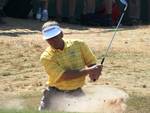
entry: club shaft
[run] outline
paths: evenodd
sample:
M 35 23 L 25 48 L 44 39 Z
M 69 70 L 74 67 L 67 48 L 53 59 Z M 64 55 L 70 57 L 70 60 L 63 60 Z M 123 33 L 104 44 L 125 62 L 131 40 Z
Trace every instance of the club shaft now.
M 105 54 L 101 62 L 102 66 L 104 62 L 106 57 L 107 57 L 109 50 L 111 47 L 112 43 L 114 39 L 118 29 L 124 16 L 125 12 L 127 8 L 127 5 L 124 9 L 124 11 L 121 16 L 117 25 L 115 29 L 115 31 L 111 40 Z

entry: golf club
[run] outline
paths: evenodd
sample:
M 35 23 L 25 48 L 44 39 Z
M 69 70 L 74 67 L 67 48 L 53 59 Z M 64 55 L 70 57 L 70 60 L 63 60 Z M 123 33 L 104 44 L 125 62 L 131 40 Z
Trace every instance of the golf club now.
M 127 2 L 124 0 L 120 0 L 123 5 L 124 3 L 125 7 L 121 16 L 117 25 L 115 29 L 115 31 L 111 40 L 105 54 L 104 55 L 104 56 L 102 59 L 101 64 L 102 66 L 104 62 L 106 57 L 108 56 L 109 48 L 110 50 L 111 46 L 116 34 L 119 27 L 123 18 L 128 6 Z M 97 79 L 92 80 L 95 82 L 96 80 Z
M 103 58 L 102 59 L 101 64 L 102 66 L 104 62 L 106 57 L 108 56 L 109 48 L 110 50 L 111 46 L 116 34 L 119 27 L 123 18 L 128 6 L 127 2 L 123 0 L 120 1 L 125 5 L 125 6 L 124 10 L 121 16 L 117 25 L 115 29 L 115 31 L 111 40 L 105 54 Z

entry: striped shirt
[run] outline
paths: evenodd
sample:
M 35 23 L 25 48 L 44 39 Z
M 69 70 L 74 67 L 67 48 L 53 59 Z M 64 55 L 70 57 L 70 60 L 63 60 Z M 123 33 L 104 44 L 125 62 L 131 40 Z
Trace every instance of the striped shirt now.
M 57 50 L 51 47 L 48 47 L 42 54 L 40 60 L 45 69 L 48 74 L 48 85 L 52 87 L 55 87 L 61 90 L 71 90 L 76 89 L 83 86 L 85 82 L 85 76 L 82 76 L 78 78 L 70 80 L 57 82 L 62 75 L 66 70 L 75 70 L 84 68 L 84 67 L 92 64 L 96 64 L 96 58 L 92 52 L 84 42 L 77 40 L 65 40 L 65 46 L 63 50 Z

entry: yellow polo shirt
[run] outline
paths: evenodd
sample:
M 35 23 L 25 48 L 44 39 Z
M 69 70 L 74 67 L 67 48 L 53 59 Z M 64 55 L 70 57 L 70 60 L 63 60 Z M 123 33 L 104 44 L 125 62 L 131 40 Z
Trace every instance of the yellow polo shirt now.
M 88 65 L 95 64 L 96 62 L 96 58 L 92 52 L 84 42 L 77 40 L 65 40 L 65 46 L 63 50 L 62 51 L 60 50 L 53 49 L 52 47 L 48 47 L 42 54 L 40 60 L 45 69 L 48 74 L 48 85 L 52 87 L 55 87 L 61 90 L 71 90 L 76 89 L 83 86 L 85 82 L 85 76 L 82 76 L 78 78 L 70 80 L 64 81 L 56 82 L 62 75 L 66 70 L 72 70 L 81 69 Z

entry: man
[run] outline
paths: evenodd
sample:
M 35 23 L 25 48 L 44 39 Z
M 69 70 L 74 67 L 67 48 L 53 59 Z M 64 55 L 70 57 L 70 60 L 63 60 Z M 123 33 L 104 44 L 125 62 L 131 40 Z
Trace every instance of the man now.
M 96 64 L 96 59 L 92 52 L 84 42 L 75 40 L 74 41 L 68 40 L 64 40 L 63 37 L 63 32 L 56 22 L 48 22 L 43 25 L 42 30 L 43 39 L 50 45 L 43 53 L 41 56 L 40 60 L 46 71 L 48 75 L 48 87 L 49 88 L 44 91 L 39 110 L 45 110 L 48 108 L 49 100 L 52 95 L 56 95 L 58 93 L 64 92 L 68 94 L 73 95 L 79 96 L 79 95 L 83 94 L 81 87 L 84 85 L 85 81 L 85 77 L 89 75 L 90 79 L 93 81 L 98 80 L 99 76 L 101 75 L 102 67 L 101 65 Z
M 75 20 L 75 16 L 76 4 L 76 0 L 68 0 L 68 7 L 69 5 L 68 14 L 69 16 L 68 17 L 70 22 L 76 21 Z M 60 17 L 64 16 L 63 15 L 62 12 L 63 14 L 62 10 L 63 4 L 63 0 L 56 0 L 56 4 L 57 16 L 58 20 L 61 21 Z
M 148 21 L 150 24 L 150 0 L 148 0 Z
M 42 11 L 41 16 L 41 21 L 48 21 L 49 17 L 48 19 L 48 0 L 41 0 Z
M 45 21 L 43 22 L 48 21 L 49 17 L 48 16 L 48 0 L 38 0 L 35 2 L 39 2 L 39 6 L 37 11 L 36 12 L 36 19 L 39 20 L 43 21 Z M 34 2 L 33 1 L 33 3 L 34 3 Z
M 96 1 L 94 0 L 84 0 L 84 8 L 83 13 L 84 15 L 89 14 L 94 14 L 95 13 Z
M 4 24 L 5 23 L 2 18 L 4 15 L 3 8 L 6 4 L 8 1 L 9 0 L 0 0 L 0 24 Z
M 112 7 L 114 2 L 115 4 L 115 0 L 104 0 L 104 5 L 105 9 L 106 17 L 107 26 L 112 26 L 113 25 L 112 20 Z
M 130 23 L 128 24 L 133 25 L 139 24 L 140 20 L 140 16 L 141 12 L 140 14 L 141 10 L 141 0 L 129 0 L 129 13 Z

